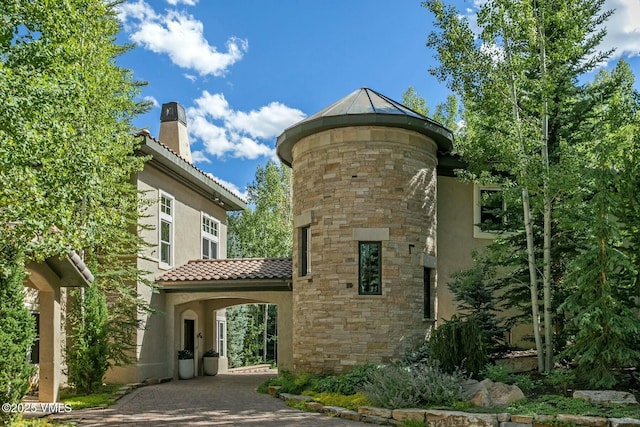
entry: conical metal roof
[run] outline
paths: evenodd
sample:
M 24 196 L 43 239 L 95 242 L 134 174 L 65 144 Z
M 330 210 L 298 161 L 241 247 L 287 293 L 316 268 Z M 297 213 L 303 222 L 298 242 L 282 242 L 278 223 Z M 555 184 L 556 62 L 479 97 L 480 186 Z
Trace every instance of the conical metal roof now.
M 397 127 L 413 130 L 428 136 L 436 142 L 441 153 L 448 153 L 452 151 L 453 135 L 451 131 L 439 123 L 422 115 L 399 103 L 369 88 L 360 88 L 331 105 L 286 129 L 277 139 L 277 154 L 284 163 L 291 166 L 293 145 L 305 137 L 328 129 L 351 126 L 367 126 L 371 125 Z

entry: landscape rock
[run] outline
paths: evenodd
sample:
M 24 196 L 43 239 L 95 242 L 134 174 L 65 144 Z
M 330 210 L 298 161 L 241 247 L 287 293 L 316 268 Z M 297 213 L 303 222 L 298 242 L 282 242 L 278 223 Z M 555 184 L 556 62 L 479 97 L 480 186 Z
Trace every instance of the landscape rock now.
M 572 424 L 580 426 L 593 427 L 608 427 L 608 419 L 603 417 L 587 416 L 576 415 L 568 414 L 559 414 L 555 419 L 563 423 Z
M 309 401 L 310 402 L 305 402 L 305 406 L 313 411 L 322 413 L 324 408 L 324 406 L 323 404 L 319 402 Z
M 471 403 L 476 406 L 482 407 L 503 406 L 507 405 L 515 401 L 525 398 L 524 393 L 515 385 L 508 385 L 486 379 L 478 383 L 468 383 L 463 386 L 463 396 Z
M 391 425 L 393 421 L 389 418 L 376 416 L 374 415 L 361 415 L 361 417 L 360 421 L 367 423 L 381 425 Z
M 363 415 L 379 417 L 384 418 L 388 418 L 386 419 L 392 418 L 392 409 L 374 407 L 368 406 L 362 406 L 358 408 L 358 412 Z
M 406 409 L 396 409 L 392 411 L 392 418 L 398 421 L 410 420 L 425 421 L 426 410 L 422 409 L 412 408 Z
M 499 426 L 502 427 L 533 427 L 533 424 L 526 423 L 508 422 L 500 422 Z
M 498 421 L 498 422 L 502 423 L 503 422 L 507 422 L 512 421 L 511 418 L 511 414 L 509 413 L 498 413 L 496 414 Z
M 282 393 L 278 396 L 283 400 L 286 401 L 293 400 L 291 401 L 302 402 L 306 402 L 314 399 L 310 396 L 297 395 L 286 393 Z
M 639 419 L 627 418 L 611 418 L 609 419 L 610 423 L 610 427 L 640 427 L 640 421 Z
M 576 390 L 573 394 L 573 398 L 578 398 L 586 400 L 592 403 L 601 404 L 610 404 L 637 405 L 638 402 L 633 394 L 628 392 L 609 390 Z
M 426 419 L 430 427 L 458 427 L 462 426 L 469 427 L 499 427 L 499 423 L 495 414 L 486 414 L 468 413 L 456 411 L 428 410 L 426 412 Z

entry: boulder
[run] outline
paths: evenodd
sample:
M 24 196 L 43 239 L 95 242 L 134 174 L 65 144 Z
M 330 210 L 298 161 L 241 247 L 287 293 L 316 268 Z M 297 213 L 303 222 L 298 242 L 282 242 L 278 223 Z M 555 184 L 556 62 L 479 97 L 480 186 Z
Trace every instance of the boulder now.
M 463 387 L 463 397 L 475 406 L 485 407 L 500 406 L 504 406 L 521 399 L 525 398 L 524 393 L 515 385 L 508 385 L 486 379 L 480 382 L 467 382 Z
M 572 397 L 583 399 L 596 404 L 612 404 L 633 405 L 637 405 L 638 402 L 633 394 L 628 392 L 609 390 L 575 390 Z

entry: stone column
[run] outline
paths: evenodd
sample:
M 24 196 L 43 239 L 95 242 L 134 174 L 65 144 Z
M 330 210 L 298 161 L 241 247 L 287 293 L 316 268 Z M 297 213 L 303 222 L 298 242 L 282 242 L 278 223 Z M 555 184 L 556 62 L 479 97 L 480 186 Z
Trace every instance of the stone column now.
M 44 402 L 57 402 L 59 389 L 61 357 L 60 328 L 61 319 L 60 306 L 60 289 L 56 287 L 50 291 L 39 291 L 40 318 L 40 342 L 39 365 L 39 401 Z

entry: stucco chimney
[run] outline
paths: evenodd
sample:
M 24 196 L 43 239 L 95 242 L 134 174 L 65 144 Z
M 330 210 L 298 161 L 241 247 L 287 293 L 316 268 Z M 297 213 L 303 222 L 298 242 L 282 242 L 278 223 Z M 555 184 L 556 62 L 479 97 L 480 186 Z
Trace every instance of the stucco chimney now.
M 161 122 L 159 134 L 159 138 L 160 142 L 170 148 L 191 164 L 192 160 L 187 130 L 187 124 L 185 111 L 183 106 L 176 102 L 170 102 L 162 105 L 161 116 L 160 118 Z

